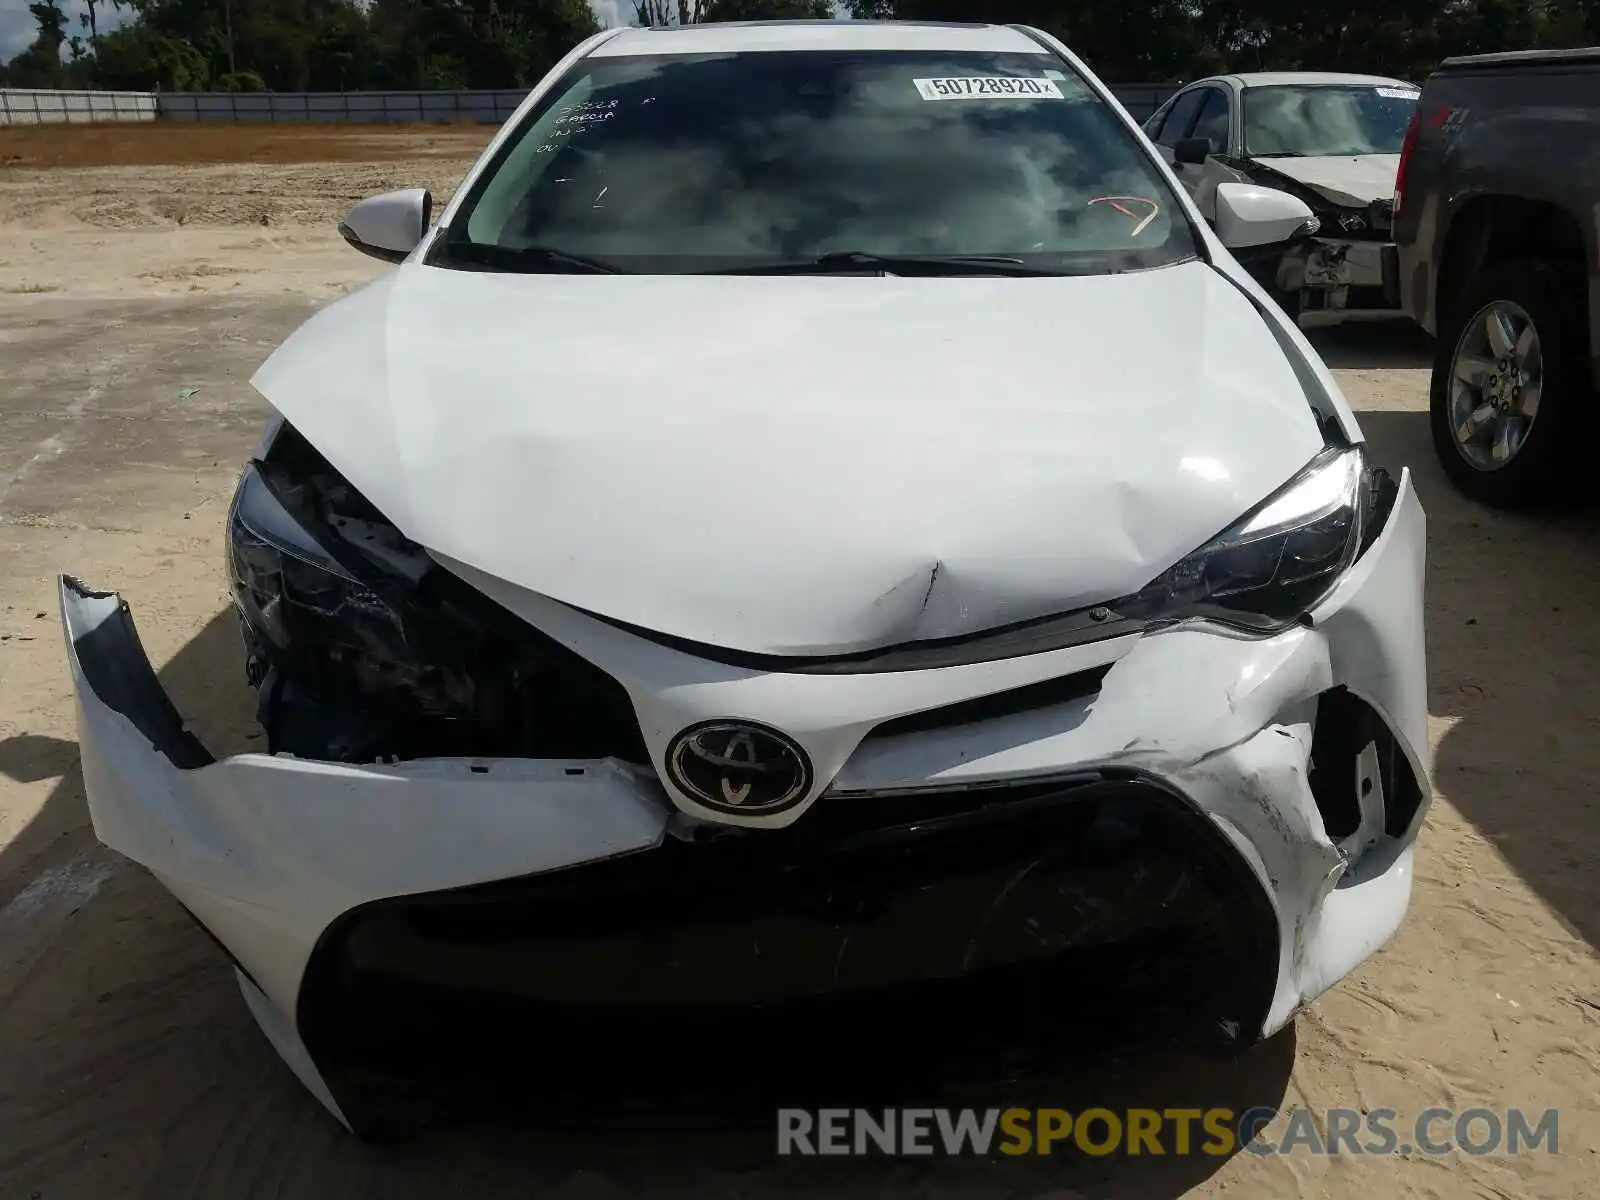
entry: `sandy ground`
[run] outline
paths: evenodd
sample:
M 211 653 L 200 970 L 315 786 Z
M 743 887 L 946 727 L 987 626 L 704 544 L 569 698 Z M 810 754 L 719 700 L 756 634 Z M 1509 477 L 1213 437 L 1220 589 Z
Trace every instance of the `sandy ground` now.
M 52 582 L 62 569 L 123 590 L 176 705 L 217 753 L 238 752 L 257 739 L 221 580 L 223 505 L 264 412 L 246 379 L 272 346 L 321 300 L 383 269 L 342 246 L 330 226 L 348 202 L 383 187 L 428 184 L 443 198 L 487 134 L 478 130 L 288 139 L 212 147 L 49 145 L 0 133 L 0 1197 L 503 1196 L 735 1195 L 1157 1197 L 1588 1197 L 1600 1172 L 1600 803 L 1600 649 L 1592 608 L 1600 587 L 1600 521 L 1592 514 L 1535 521 L 1482 512 L 1451 493 L 1434 466 L 1426 437 L 1424 349 L 1408 334 L 1376 328 L 1317 334 L 1383 462 L 1412 468 L 1430 517 L 1429 646 L 1438 796 L 1423 838 L 1412 914 L 1389 947 L 1302 1015 L 1291 1030 L 1233 1064 L 1162 1057 L 1034 1083 L 1029 1098 L 1054 1104 L 1390 1107 L 1409 1120 L 1430 1106 L 1560 1108 L 1560 1153 L 1386 1157 L 777 1163 L 768 1128 L 689 1135 L 455 1128 L 389 1153 L 356 1144 L 300 1088 L 253 1028 L 223 960 L 148 874 L 97 846 L 89 827 Z
M 403 187 L 429 187 L 441 207 L 493 131 L 477 126 L 406 128 L 385 133 L 286 127 L 152 127 L 0 128 L 0 295 L 48 295 L 74 298 L 179 295 L 271 294 L 327 299 L 376 274 L 380 265 L 348 251 L 334 227 L 351 204 L 368 195 Z

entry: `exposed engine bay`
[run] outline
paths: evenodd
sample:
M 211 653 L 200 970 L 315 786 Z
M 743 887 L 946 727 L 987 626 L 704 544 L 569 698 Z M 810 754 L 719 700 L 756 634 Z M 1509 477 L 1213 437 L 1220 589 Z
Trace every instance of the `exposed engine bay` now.
M 617 758 L 642 763 L 648 760 L 626 692 L 615 681 L 455 577 L 399 532 L 290 425 L 284 424 L 263 456 L 248 465 L 229 518 L 229 575 L 246 642 L 248 679 L 258 692 L 258 716 L 273 754 L 356 763 L 435 757 Z M 282 544 L 294 545 L 303 558 L 283 552 Z
M 1387 197 L 1364 204 L 1344 203 L 1266 163 L 1252 161 L 1247 164 L 1245 174 L 1254 182 L 1293 194 L 1309 206 L 1319 225 L 1316 233 L 1249 263 L 1258 280 L 1280 293 L 1299 297 L 1300 311 L 1397 313 L 1400 303 L 1397 259 L 1392 242 L 1393 200 Z
M 1393 212 L 1393 197 L 1384 197 L 1362 204 L 1341 201 L 1283 171 L 1277 169 L 1269 162 L 1252 160 L 1244 164 L 1246 174 L 1252 182 L 1287 192 L 1305 202 L 1319 221 L 1321 233 L 1326 236 L 1355 241 L 1388 241 L 1391 235 Z

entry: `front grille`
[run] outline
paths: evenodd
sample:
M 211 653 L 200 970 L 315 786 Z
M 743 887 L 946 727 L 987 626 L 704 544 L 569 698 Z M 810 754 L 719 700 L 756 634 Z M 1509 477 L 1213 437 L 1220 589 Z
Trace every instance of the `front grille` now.
M 1361 242 L 1378 241 L 1388 241 L 1391 235 L 1392 214 L 1384 211 L 1376 203 L 1365 207 L 1325 209 L 1317 213 L 1321 224 L 1321 235 L 1332 239 Z
M 1208 819 L 1163 786 L 1133 777 L 888 797 L 828 796 L 786 831 L 729 830 L 703 844 L 670 839 L 654 850 L 523 879 L 381 902 L 349 914 L 327 932 L 309 967 L 298 1014 L 305 1043 L 331 1083 L 359 1093 L 354 1081 L 397 1071 L 433 1086 L 503 1095 L 506 1080 L 538 1080 L 529 1101 L 606 1107 L 627 1090 L 677 1109 L 687 1080 L 716 1094 L 796 1103 L 800 1090 L 895 1079 L 980 1075 L 1002 1063 L 1118 1044 L 1233 1036 L 1249 1042 L 1264 1020 L 1277 964 L 1275 917 L 1255 879 Z
M 893 719 L 874 727 L 868 737 L 874 739 L 949 728 L 1094 697 L 1113 664 L 1106 664 L 1091 669 Z

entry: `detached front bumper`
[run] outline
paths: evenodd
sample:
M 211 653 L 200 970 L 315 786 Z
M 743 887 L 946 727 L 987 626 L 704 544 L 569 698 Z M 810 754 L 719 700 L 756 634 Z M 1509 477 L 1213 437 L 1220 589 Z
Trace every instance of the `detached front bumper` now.
M 1313 238 L 1287 252 L 1278 266 L 1276 283 L 1280 290 L 1300 293 L 1302 325 L 1358 320 L 1387 320 L 1407 318 L 1401 304 L 1398 251 L 1393 242 L 1351 239 L 1334 236 Z
M 556 1061 L 581 1068 L 601 1041 L 611 1062 L 676 1044 L 694 1072 L 714 1043 L 736 1058 L 748 1013 L 795 1031 L 835 1020 L 830 996 L 851 991 L 904 1031 L 929 1023 L 925 989 L 936 980 L 946 1002 L 926 1037 L 1008 1021 L 1098 1038 L 1098 1027 L 1061 1023 L 1065 1003 L 1102 1011 L 1120 981 L 1148 1000 L 1184 998 L 1188 1029 L 1244 1044 L 1268 1035 L 1390 937 L 1409 904 L 1412 846 L 1429 799 L 1422 610 L 1424 516 L 1405 475 L 1384 530 L 1307 625 L 1264 639 L 1193 625 L 1035 657 L 1074 685 L 1036 702 L 869 722 L 826 796 L 789 829 L 717 830 L 682 821 L 650 769 L 617 761 L 441 760 L 358 766 L 249 754 L 217 761 L 188 734 L 152 672 L 122 601 L 64 578 L 60 589 L 90 808 L 100 840 L 149 868 L 229 953 L 257 1022 L 309 1089 L 349 1127 L 370 1128 L 368 1086 L 398 1051 L 423 1073 L 477 1056 L 547 1075 Z M 808 678 L 806 688 L 858 688 L 852 677 Z M 489 1036 L 487 1016 L 504 1017 L 519 1037 Z

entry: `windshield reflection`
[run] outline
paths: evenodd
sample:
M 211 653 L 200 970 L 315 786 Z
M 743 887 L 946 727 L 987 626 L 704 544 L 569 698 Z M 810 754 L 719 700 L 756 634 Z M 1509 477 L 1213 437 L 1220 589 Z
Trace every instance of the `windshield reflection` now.
M 1249 88 L 1244 94 L 1244 128 L 1246 152 L 1255 156 L 1350 156 L 1366 154 L 1399 154 L 1418 93 L 1415 89 L 1399 87 L 1317 85 L 1298 87 L 1281 86 Z
M 1192 257 L 1195 247 L 1186 221 L 1133 135 L 1066 65 L 1045 54 L 787 52 L 598 60 L 579 66 L 540 113 L 533 114 L 468 197 L 444 241 L 505 251 L 507 266 L 522 247 L 550 248 L 631 269 L 691 271 L 792 262 L 847 251 L 883 256 L 995 256 L 1046 268 L 1140 269 Z M 957 97 L 949 79 L 990 80 Z

